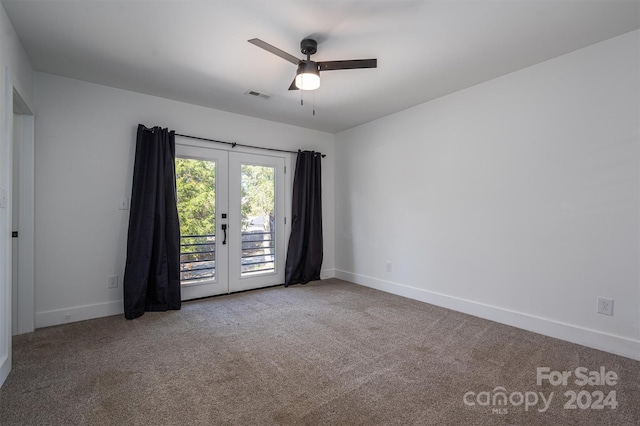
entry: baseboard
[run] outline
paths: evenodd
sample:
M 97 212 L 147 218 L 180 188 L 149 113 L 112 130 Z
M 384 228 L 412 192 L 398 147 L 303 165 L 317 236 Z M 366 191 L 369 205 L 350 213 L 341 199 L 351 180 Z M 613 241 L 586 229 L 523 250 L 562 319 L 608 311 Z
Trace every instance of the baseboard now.
M 120 314 L 124 313 L 123 300 L 79 306 L 41 312 L 37 312 L 35 316 L 35 327 L 39 328 L 68 323 L 97 318 Z
M 322 269 L 321 272 L 321 279 L 326 279 L 335 278 L 336 270 L 334 269 Z
M 114 315 L 123 314 L 123 300 L 108 302 L 95 304 L 38 312 L 35 315 L 35 327 L 39 328 L 68 323 L 109 316 Z M 335 277 L 335 269 L 323 269 L 321 272 L 321 279 L 329 279 Z
M 537 333 L 630 358 L 636 360 L 640 360 L 640 341 L 556 321 L 477 302 L 379 279 L 336 269 L 334 277 L 361 285 L 468 314 Z
M 0 387 L 3 385 L 11 370 L 11 357 L 9 353 L 5 353 L 7 354 L 2 355 L 2 359 L 0 361 Z

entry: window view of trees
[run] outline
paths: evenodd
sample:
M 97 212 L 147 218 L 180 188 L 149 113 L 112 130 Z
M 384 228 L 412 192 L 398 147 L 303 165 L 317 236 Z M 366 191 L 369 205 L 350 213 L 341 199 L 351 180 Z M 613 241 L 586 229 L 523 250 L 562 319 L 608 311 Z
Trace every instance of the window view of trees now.
M 182 158 L 176 158 L 176 179 L 178 199 L 178 210 L 181 235 L 185 236 L 192 235 L 215 235 L 215 162 Z
M 242 226 L 242 275 L 253 273 L 273 271 L 275 267 L 274 258 L 275 251 L 274 230 L 274 224 L 275 218 L 274 214 L 275 202 L 274 194 L 275 188 L 275 168 L 269 167 L 243 164 L 241 168 L 241 204 Z
M 261 231 L 270 231 L 274 215 L 274 168 L 254 165 L 242 165 L 241 191 L 242 202 L 241 206 L 242 224 L 242 230 L 255 229 L 262 227 Z
M 176 180 L 181 239 L 181 283 L 190 283 L 215 277 L 215 194 L 215 162 L 183 158 L 177 158 L 175 162 L 176 170 Z
M 176 157 L 176 181 L 181 238 L 181 280 L 183 284 L 215 278 L 216 206 L 216 162 L 210 161 Z M 275 267 L 274 259 L 275 251 L 274 231 L 275 185 L 275 169 L 271 167 L 242 164 L 241 169 L 241 203 L 240 207 L 242 232 L 242 274 L 273 271 Z

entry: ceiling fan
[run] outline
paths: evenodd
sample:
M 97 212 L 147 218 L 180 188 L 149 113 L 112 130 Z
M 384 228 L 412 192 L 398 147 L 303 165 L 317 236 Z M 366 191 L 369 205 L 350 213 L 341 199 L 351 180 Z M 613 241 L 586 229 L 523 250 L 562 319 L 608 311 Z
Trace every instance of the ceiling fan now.
M 314 62 L 309 57 L 317 52 L 317 44 L 316 40 L 310 38 L 306 38 L 301 41 L 300 46 L 301 53 L 306 56 L 306 60 L 298 58 L 257 38 L 254 38 L 247 41 L 298 66 L 295 78 L 288 90 L 314 90 L 320 87 L 320 71 L 371 68 L 377 68 L 377 59 L 365 59 L 345 60 Z

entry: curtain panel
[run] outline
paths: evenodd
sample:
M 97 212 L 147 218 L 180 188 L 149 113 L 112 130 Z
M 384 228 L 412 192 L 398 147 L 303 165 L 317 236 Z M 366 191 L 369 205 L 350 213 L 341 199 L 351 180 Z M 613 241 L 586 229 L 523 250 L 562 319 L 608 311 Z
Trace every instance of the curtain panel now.
M 180 280 L 180 238 L 175 175 L 175 133 L 159 127 L 150 129 L 138 124 L 127 246 L 127 255 L 123 285 L 125 318 L 133 319 L 143 315 L 145 311 L 157 311 L 176 310 L 181 308 Z
M 298 283 L 305 284 L 311 281 L 320 279 L 320 274 L 323 258 L 322 201 L 321 178 L 321 154 L 313 151 L 301 151 L 297 153 L 296 168 L 294 178 L 292 204 L 292 222 L 285 269 L 285 286 Z

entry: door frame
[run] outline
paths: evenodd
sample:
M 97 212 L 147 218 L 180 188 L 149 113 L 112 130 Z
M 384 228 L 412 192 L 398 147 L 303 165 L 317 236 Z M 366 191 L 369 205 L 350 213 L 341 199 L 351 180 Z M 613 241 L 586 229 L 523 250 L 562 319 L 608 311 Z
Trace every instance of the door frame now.
M 31 237 L 19 250 L 19 271 L 18 293 L 19 321 L 18 332 L 24 333 L 33 331 L 35 322 L 34 247 L 33 241 L 34 231 L 34 146 L 35 122 L 33 113 L 14 84 L 10 67 L 4 66 L 4 87 L 3 108 L 0 151 L 4 154 L 0 163 L 0 195 L 4 207 L 0 208 L 0 308 L 4 315 L 0 322 L 0 386 L 3 384 L 11 370 L 13 301 L 12 292 L 12 202 L 26 202 L 20 205 L 19 220 L 24 228 L 18 231 Z M 13 150 L 14 146 L 13 127 L 13 111 L 20 113 L 22 118 L 20 171 L 19 194 L 13 194 Z
M 18 291 L 17 300 L 18 315 L 17 334 L 22 334 L 34 331 L 35 327 L 35 266 L 34 262 L 35 244 L 35 175 L 35 118 L 20 95 L 14 90 L 13 111 L 18 117 L 19 131 L 14 130 L 19 139 L 13 138 L 13 148 L 18 151 L 18 181 L 17 194 L 12 193 L 12 203 L 18 203 L 18 242 L 17 287 Z
M 282 158 L 284 161 L 284 188 L 283 192 L 284 202 L 284 239 L 283 243 L 284 249 L 284 258 L 286 262 L 286 252 L 291 231 L 291 209 L 293 181 L 293 163 L 296 157 L 294 153 L 275 151 L 270 151 L 266 155 L 264 150 L 257 148 L 241 147 L 229 148 L 229 145 L 207 141 L 201 141 L 182 137 L 180 141 L 176 141 L 176 153 L 178 150 L 178 146 L 210 149 L 217 151 L 225 151 L 229 154 L 234 153 L 249 154 Z M 216 228 L 218 228 L 219 220 L 224 220 L 218 217 L 220 212 L 216 208 Z M 228 288 L 227 291 L 219 294 L 229 294 Z M 209 297 L 204 295 L 198 297 Z M 229 223 L 226 219 L 224 223 Z

